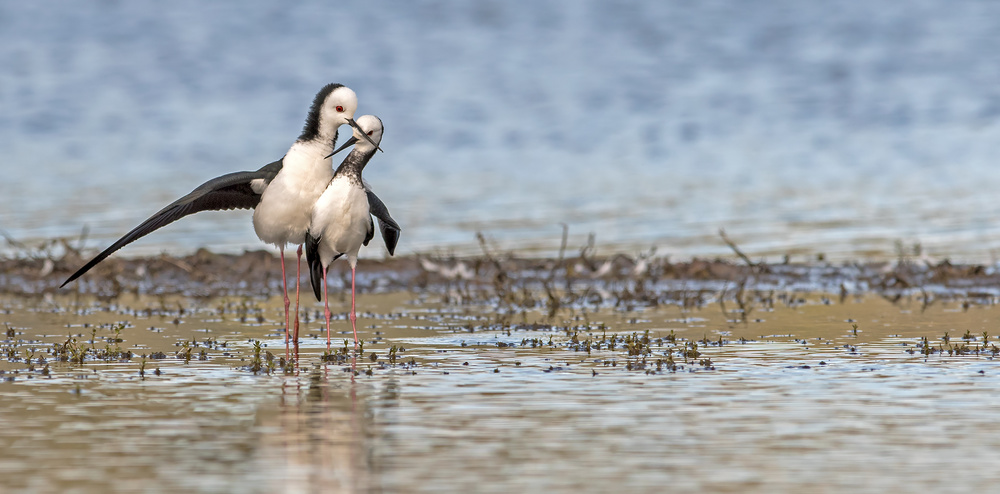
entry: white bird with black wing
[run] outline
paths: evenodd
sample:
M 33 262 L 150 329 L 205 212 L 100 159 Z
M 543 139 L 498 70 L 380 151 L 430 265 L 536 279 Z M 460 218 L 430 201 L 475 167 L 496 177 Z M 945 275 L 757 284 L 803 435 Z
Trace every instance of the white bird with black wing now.
M 378 217 L 385 241 L 394 243 L 398 237 L 399 226 L 393 222 L 381 201 L 370 201 L 371 191 L 362 178 L 362 171 L 375 153 L 383 133 L 382 121 L 375 116 L 365 115 L 358 118 L 353 135 L 340 149 L 355 144 L 354 148 L 334 173 L 332 179 L 313 207 L 311 223 L 305 239 L 305 247 L 311 282 L 317 299 L 325 302 L 325 315 L 329 350 L 330 344 L 330 312 L 326 281 L 329 265 L 339 257 L 346 256 L 351 269 L 351 310 L 350 315 L 356 351 L 358 347 L 356 324 L 356 269 L 358 253 L 362 245 L 367 245 L 374 235 L 373 213 Z M 323 293 L 321 298 L 320 289 L 321 285 Z M 387 230 L 392 235 L 386 236 Z
M 283 158 L 264 166 L 256 171 L 235 172 L 209 180 L 188 194 L 160 210 L 95 257 L 66 280 L 62 286 L 75 280 L 119 249 L 132 242 L 187 215 L 209 210 L 254 209 L 253 222 L 255 232 L 262 241 L 277 246 L 281 255 L 282 281 L 284 291 L 286 343 L 290 336 L 289 300 L 284 262 L 285 245 L 299 245 L 298 256 L 310 223 L 313 206 L 333 176 L 331 157 L 340 125 L 347 124 L 357 128 L 353 116 L 357 108 L 357 97 L 353 90 L 340 84 L 328 84 L 315 96 L 302 133 Z M 380 222 L 388 250 L 393 254 L 399 231 L 392 231 L 394 223 L 380 201 L 373 193 L 368 193 L 374 215 L 385 213 Z M 299 282 L 296 278 L 296 339 L 298 331 L 298 292 Z M 369 140 L 368 145 L 377 148 L 377 144 Z

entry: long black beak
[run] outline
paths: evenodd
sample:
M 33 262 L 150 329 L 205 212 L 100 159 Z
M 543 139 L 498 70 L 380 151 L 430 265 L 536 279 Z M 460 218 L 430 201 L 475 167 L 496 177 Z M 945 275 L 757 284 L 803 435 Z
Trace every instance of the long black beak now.
M 379 151 L 385 152 L 371 139 L 372 138 L 366 134 L 360 127 L 353 118 L 348 119 L 348 123 L 355 129 L 359 131 L 365 138 L 368 142 L 372 144 Z
M 347 141 L 329 155 L 324 158 L 329 158 L 343 150 L 348 147 L 355 144 L 359 140 L 352 135 Z

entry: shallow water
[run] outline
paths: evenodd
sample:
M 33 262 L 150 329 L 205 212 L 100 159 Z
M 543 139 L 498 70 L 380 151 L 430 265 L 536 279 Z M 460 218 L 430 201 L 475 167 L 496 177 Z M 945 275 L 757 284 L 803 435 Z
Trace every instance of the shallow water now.
M 558 250 L 562 223 L 569 225 L 572 245 L 582 245 L 593 232 L 603 253 L 640 252 L 654 246 L 677 259 L 730 254 L 716 233 L 722 227 L 752 256 L 846 259 L 894 257 L 897 240 L 935 256 L 975 262 L 994 260 L 1000 243 L 1000 206 L 993 191 L 1000 187 L 1000 105 L 996 90 L 1000 64 L 990 47 L 1000 44 L 1000 13 L 993 2 L 917 0 L 903 4 L 853 1 L 665 2 L 542 0 L 524 3 L 438 1 L 353 3 L 255 1 L 202 3 L 186 0 L 167 11 L 142 2 L 8 2 L 0 11 L 0 89 L 0 137 L 5 181 L 0 199 L 0 231 L 22 242 L 77 236 L 86 225 L 90 249 L 106 246 L 154 212 L 213 176 L 260 166 L 280 157 L 298 134 L 313 94 L 332 79 L 350 85 L 360 96 L 360 113 L 377 113 L 387 125 L 383 149 L 364 172 L 404 228 L 399 252 L 480 253 L 473 234 L 482 230 L 506 249 L 551 256 Z M 247 213 L 208 213 L 184 220 L 130 246 L 122 255 L 183 254 L 204 246 L 229 253 L 259 247 Z M 363 252 L 381 258 L 380 247 Z
M 994 464 L 1000 442 L 995 414 L 1000 399 L 994 391 L 1000 375 L 992 348 L 996 334 L 979 353 L 955 354 L 956 349 L 983 348 L 983 331 L 994 331 L 1000 316 L 992 306 L 902 298 L 894 304 L 874 295 L 838 299 L 819 294 L 797 294 L 741 312 L 712 303 L 688 311 L 672 305 L 638 311 L 562 312 L 550 320 L 533 313 L 503 315 L 491 307 L 443 305 L 434 297 L 399 293 L 362 296 L 367 311 L 358 319 L 366 356 L 357 359 L 355 376 L 347 363 L 323 364 L 324 336 L 311 304 L 297 370 L 252 373 L 255 340 L 279 357 L 285 354 L 277 321 L 282 318 L 278 299 L 123 297 L 109 303 L 83 297 L 3 297 L 0 302 L 8 336 L 2 343 L 4 380 L 0 385 L 0 469 L 4 492 L 129 492 L 134 490 L 209 492 L 608 492 L 613 490 L 703 492 L 886 492 L 909 486 L 936 492 L 982 491 L 1000 478 Z M 57 361 L 44 350 L 71 337 L 81 346 L 135 352 L 129 361 L 86 359 L 84 364 Z M 642 334 L 649 329 L 648 356 L 629 356 L 620 339 L 608 349 L 609 336 Z M 334 301 L 336 348 L 349 333 L 342 299 Z M 576 340 L 606 343 L 588 352 L 572 341 Z M 700 355 L 686 360 L 679 352 L 691 350 L 694 342 Z M 669 350 L 677 369 L 662 364 Z M 935 350 L 924 356 L 922 338 Z M 33 371 L 23 359 L 33 351 Z M 397 346 L 396 360 L 390 363 L 390 347 Z M 118 334 L 108 323 L 124 323 Z

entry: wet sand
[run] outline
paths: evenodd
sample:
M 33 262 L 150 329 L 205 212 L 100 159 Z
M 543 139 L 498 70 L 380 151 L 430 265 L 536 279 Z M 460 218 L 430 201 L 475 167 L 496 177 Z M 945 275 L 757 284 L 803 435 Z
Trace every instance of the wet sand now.
M 408 258 L 361 263 L 358 330 L 365 344 L 361 355 L 351 355 L 344 270 L 332 274 L 335 345 L 327 352 L 321 305 L 303 292 L 303 333 L 297 365 L 286 365 L 278 259 L 264 251 L 232 256 L 201 252 L 184 258 L 114 259 L 66 290 L 56 288 L 79 263 L 71 258 L 3 260 L 0 278 L 0 312 L 5 334 L 0 346 L 0 452 L 4 491 L 377 492 L 604 492 L 619 489 L 738 492 L 886 492 L 907 484 L 943 492 L 983 489 L 1000 478 L 990 460 L 999 446 L 995 420 L 998 340 L 997 279 L 992 267 L 920 263 L 750 265 L 744 261 L 700 260 L 674 264 L 655 257 L 520 259 L 489 253 L 468 259 Z M 962 471 L 960 486 L 948 473 Z

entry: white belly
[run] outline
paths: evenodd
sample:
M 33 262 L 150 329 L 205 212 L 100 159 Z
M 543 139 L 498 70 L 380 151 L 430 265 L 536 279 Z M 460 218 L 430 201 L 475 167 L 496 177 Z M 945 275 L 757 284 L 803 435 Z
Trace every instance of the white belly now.
M 305 234 L 309 227 L 313 206 L 331 180 L 332 172 L 329 159 L 323 159 L 322 155 L 295 148 L 298 143 L 286 155 L 282 169 L 265 189 L 253 215 L 253 223 L 256 234 L 263 242 L 283 247 L 287 244 L 295 245 L 304 243 Z
M 344 177 L 336 177 L 314 205 L 310 233 L 320 239 L 319 252 L 321 262 L 325 268 L 339 254 L 346 255 L 353 266 L 356 262 L 358 252 L 368 232 L 371 222 L 367 195 L 363 188 Z

